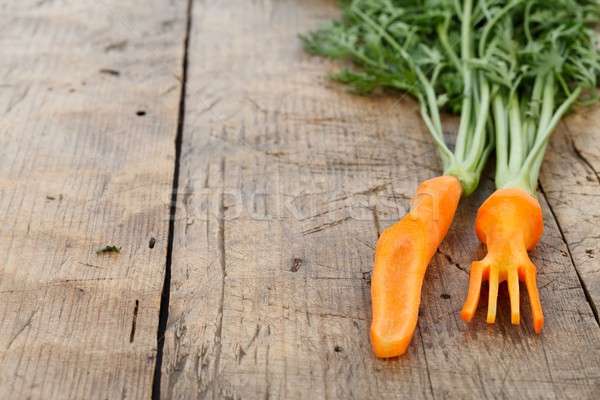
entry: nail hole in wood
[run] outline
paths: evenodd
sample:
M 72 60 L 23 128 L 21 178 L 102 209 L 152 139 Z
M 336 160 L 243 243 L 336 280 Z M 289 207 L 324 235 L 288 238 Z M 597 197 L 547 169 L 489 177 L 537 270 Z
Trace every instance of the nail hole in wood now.
M 371 272 L 363 272 L 362 275 L 362 279 L 369 287 L 371 284 Z
M 140 110 L 136 112 L 136 115 L 139 116 L 144 116 L 146 115 L 146 111 L 142 110 Z
M 294 257 L 292 266 L 290 270 L 292 272 L 297 272 L 300 268 L 302 264 L 302 259 L 298 258 L 295 258 Z
M 155 238 L 151 238 L 149 242 L 149 248 L 152 249 L 153 249 L 156 243 L 156 239 Z

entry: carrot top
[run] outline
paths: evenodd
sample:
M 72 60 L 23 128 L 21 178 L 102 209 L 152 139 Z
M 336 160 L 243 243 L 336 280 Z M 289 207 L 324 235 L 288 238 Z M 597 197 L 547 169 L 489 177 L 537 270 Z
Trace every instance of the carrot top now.
M 595 91 L 600 65 L 600 54 L 597 49 L 598 41 L 592 26 L 600 21 L 600 5 L 592 0 L 531 1 L 513 0 L 503 7 L 490 11 L 492 16 L 479 43 L 478 57 L 472 61 L 493 84 L 491 90 L 493 94 L 492 103 L 494 129 L 496 142 L 496 188 L 519 188 L 535 196 L 539 172 L 549 138 L 561 119 L 578 100 L 589 104 L 597 99 Z

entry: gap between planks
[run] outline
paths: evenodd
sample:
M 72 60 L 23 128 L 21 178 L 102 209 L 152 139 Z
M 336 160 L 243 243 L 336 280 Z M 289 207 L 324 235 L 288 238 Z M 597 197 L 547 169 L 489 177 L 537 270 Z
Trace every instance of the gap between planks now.
M 178 114 L 178 118 L 177 131 L 175 141 L 175 157 L 170 209 L 169 216 L 168 241 L 165 268 L 165 275 L 162 292 L 159 314 L 159 319 L 157 333 L 157 351 L 155 368 L 152 389 L 152 399 L 156 400 L 160 399 L 160 393 L 162 362 L 163 358 L 164 340 L 167 326 L 169 310 L 172 259 L 174 236 L 174 227 L 180 167 L 181 152 L 183 139 L 183 135 L 188 69 L 188 61 L 189 41 L 191 28 L 192 16 L 193 0 L 187 0 L 186 23 L 184 42 L 184 53 L 182 63 L 182 77 L 180 78 L 181 86 Z

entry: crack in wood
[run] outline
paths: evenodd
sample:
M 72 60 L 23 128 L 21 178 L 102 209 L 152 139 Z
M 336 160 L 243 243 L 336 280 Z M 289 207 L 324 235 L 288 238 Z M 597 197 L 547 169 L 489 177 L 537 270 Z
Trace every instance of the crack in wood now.
M 88 263 L 78 262 L 78 264 L 85 266 L 94 268 L 99 269 L 103 269 L 102 267 Z
M 305 236 L 313 234 L 335 226 L 343 223 L 351 219 L 351 218 L 352 217 L 348 216 L 347 217 L 334 221 L 320 225 L 320 226 L 309 229 L 302 232 L 303 236 Z
M 222 343 L 223 318 L 224 310 L 225 290 L 226 268 L 225 224 L 225 214 L 226 208 L 224 203 L 225 195 L 224 190 L 220 197 L 220 203 L 218 223 L 218 243 L 221 272 L 221 289 L 218 308 L 217 326 L 215 336 L 215 357 L 212 381 L 213 395 L 216 395 L 216 393 L 218 386 L 217 378 L 221 359 Z M 225 158 L 221 158 L 221 176 L 223 187 L 225 183 Z
M 131 329 L 130 338 L 130 343 L 133 343 L 135 338 L 136 327 L 138 311 L 139 307 L 139 300 L 137 299 L 136 298 L 133 314 Z
M 19 95 L 17 98 L 11 100 L 5 110 L 5 114 L 11 112 L 14 107 L 15 107 L 23 101 L 27 95 L 30 89 L 30 86 L 27 86 Z
M 186 102 L 186 89 L 188 72 L 189 48 L 192 19 L 193 0 L 188 0 L 186 12 L 186 25 L 183 43 L 182 77 L 180 81 L 180 93 L 177 130 L 175 138 L 175 155 L 172 187 L 168 236 L 165 269 L 165 275 L 159 311 L 159 320 L 157 332 L 157 346 L 155 367 L 152 385 L 152 400 L 159 400 L 161 395 L 162 362 L 163 358 L 164 344 L 169 314 L 170 296 L 171 274 L 173 248 L 176 212 L 177 212 L 177 194 L 180 170 Z M 127 44 L 127 40 L 118 44 L 114 44 L 106 48 L 105 51 L 116 50 L 122 51 Z
M 438 247 L 437 252 L 440 254 L 444 256 L 447 261 L 448 262 L 453 265 L 458 269 L 466 273 L 467 274 L 469 274 L 469 270 L 468 272 L 467 269 L 461 266 L 460 263 L 454 261 L 452 257 L 449 254 L 442 252 Z
M 31 323 L 34 316 L 38 313 L 39 309 L 35 309 L 32 314 L 31 314 L 27 320 L 11 339 L 8 344 L 6 348 L 7 352 L 11 347 L 17 338 L 24 332 L 26 328 L 31 326 Z
M 374 205 L 371 209 L 373 216 L 373 220 L 376 231 L 377 238 L 379 238 L 381 235 L 381 226 L 376 205 Z
M 421 344 L 424 358 L 427 375 L 429 390 L 430 388 L 431 396 L 434 400 L 435 398 L 435 394 L 434 390 L 431 376 L 430 371 L 430 369 L 427 357 L 426 348 L 423 339 L 423 335 L 421 331 L 420 325 L 417 321 L 418 326 L 417 328 L 420 339 Z
M 572 149 L 574 154 L 585 166 L 591 170 L 595 177 L 597 182 L 600 183 L 600 174 L 596 170 L 593 165 L 583 154 L 580 148 L 576 144 L 573 134 L 566 120 L 563 124 L 568 134 L 567 139 Z

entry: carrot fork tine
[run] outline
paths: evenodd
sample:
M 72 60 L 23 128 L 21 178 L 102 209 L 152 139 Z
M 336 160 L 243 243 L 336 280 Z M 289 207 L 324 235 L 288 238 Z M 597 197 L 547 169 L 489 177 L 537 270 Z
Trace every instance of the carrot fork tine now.
M 537 272 L 535 267 L 531 264 L 526 267 L 525 272 L 525 281 L 529 297 L 532 313 L 534 328 L 535 332 L 539 334 L 542 328 L 544 323 L 544 319 L 540 300 L 537 288 L 536 282 L 536 278 Z
M 484 271 L 483 263 L 478 261 L 474 261 L 471 266 L 470 281 L 467 299 L 463 308 L 461 312 L 461 317 L 464 321 L 469 322 L 475 314 L 479 301 L 480 294 L 483 277 L 483 269 Z
M 497 301 L 499 281 L 498 272 L 498 266 L 491 266 L 489 274 L 489 289 L 488 306 L 487 323 L 493 323 L 495 322 L 497 307 Z
M 519 276 L 517 268 L 509 268 L 508 275 L 508 287 L 510 300 L 511 312 L 511 320 L 512 324 L 516 325 L 520 325 L 520 308 L 519 285 Z

